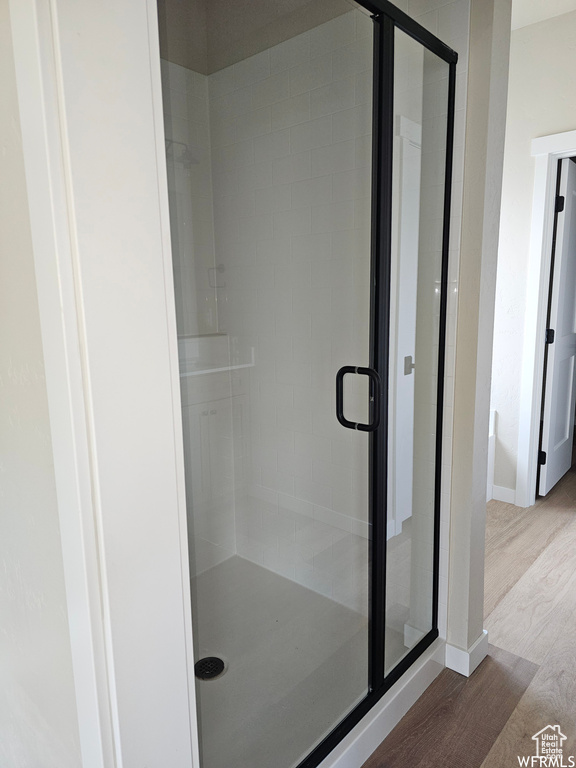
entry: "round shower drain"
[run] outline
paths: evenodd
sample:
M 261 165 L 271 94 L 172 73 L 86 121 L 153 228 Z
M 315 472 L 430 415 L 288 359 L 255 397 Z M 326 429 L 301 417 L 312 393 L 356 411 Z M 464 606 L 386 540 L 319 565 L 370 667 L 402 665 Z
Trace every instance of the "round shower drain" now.
M 224 672 L 225 666 L 224 661 L 217 657 L 205 657 L 197 662 L 195 665 L 195 674 L 197 678 L 204 680 L 208 680 L 216 678 Z

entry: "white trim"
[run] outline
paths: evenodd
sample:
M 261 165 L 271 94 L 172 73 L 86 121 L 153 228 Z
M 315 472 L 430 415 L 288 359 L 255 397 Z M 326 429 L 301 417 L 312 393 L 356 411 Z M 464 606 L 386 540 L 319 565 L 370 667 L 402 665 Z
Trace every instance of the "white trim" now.
M 157 173 L 159 190 L 160 220 L 162 232 L 162 253 L 167 316 L 169 357 L 172 374 L 172 390 L 174 441 L 180 541 L 180 549 L 188 690 L 192 768 L 201 768 L 200 756 L 198 716 L 196 697 L 196 683 L 194 671 L 194 652 L 192 614 L 192 601 L 190 589 L 190 573 L 185 475 L 185 465 L 179 363 L 179 357 L 171 240 L 169 201 L 167 177 L 163 105 L 159 40 L 157 0 L 147 0 L 153 115 L 156 144 Z M 254 353 L 252 349 L 252 363 Z
M 569 131 L 537 138 L 533 139 L 531 145 L 531 155 L 534 156 L 551 154 L 555 154 L 561 156 L 570 156 L 576 146 L 576 130 Z
M 33 0 L 9 0 L 33 248 L 44 358 L 69 625 L 80 744 L 83 768 L 104 768 L 121 765 L 120 748 L 108 627 L 109 615 L 101 569 L 102 555 L 96 518 L 98 504 L 93 439 L 89 414 L 90 394 L 85 381 L 84 336 L 80 318 L 81 297 L 78 292 L 74 212 L 70 194 L 70 177 L 65 127 L 62 121 L 62 98 L 57 35 L 53 6 Z
M 535 169 L 526 304 L 521 380 L 516 493 L 516 505 L 524 507 L 531 506 L 535 501 L 544 354 L 544 339 L 546 319 L 554 216 L 554 204 L 557 160 L 576 155 L 576 130 L 533 139 L 530 152 L 535 158 Z
M 418 148 L 421 148 L 422 138 L 422 125 L 402 115 L 397 115 L 397 135 L 408 140 L 412 145 Z
M 321 764 L 319 768 L 360 768 L 434 680 L 444 667 L 445 649 L 445 641 L 437 639 L 432 645 L 410 668 L 402 677 L 383 697 L 330 754 Z
M 95 371 L 101 371 L 93 357 L 105 357 L 108 352 L 88 347 L 84 290 L 98 292 L 83 280 L 82 254 L 77 241 L 78 223 L 74 209 L 86 204 L 86 199 L 74 189 L 67 120 L 69 103 L 62 71 L 65 47 L 71 39 L 59 39 L 59 30 L 71 21 L 76 7 L 52 0 L 9 0 L 38 299 L 46 375 L 71 652 L 82 768 L 121 768 L 143 741 L 141 729 L 130 728 L 140 701 L 127 680 L 126 645 L 123 658 L 117 659 L 120 634 L 126 638 L 133 625 L 124 624 L 116 602 L 116 626 L 112 626 L 108 581 L 109 572 L 118 588 L 119 569 L 107 568 L 102 507 L 100 493 L 102 466 L 107 460 L 104 450 L 98 462 L 95 429 L 103 423 L 96 421 L 92 385 Z M 186 688 L 172 714 L 166 706 L 166 721 L 174 714 L 180 749 L 178 766 L 199 766 L 196 718 L 190 590 L 189 583 L 178 364 L 168 218 L 156 6 L 152 0 L 145 5 L 154 109 L 156 163 L 160 180 L 160 210 L 165 303 L 171 375 L 169 390 L 173 432 L 165 455 L 173 449 L 178 513 L 177 534 L 165 543 L 176 545 L 169 555 L 171 563 L 178 563 L 179 574 L 171 573 L 169 618 L 183 631 L 183 675 L 177 667 L 182 657 L 166 654 L 165 665 L 158 668 L 158 683 L 168 671 L 179 682 L 175 698 Z M 158 743 L 166 753 L 167 740 L 165 724 L 158 725 L 157 734 L 147 721 L 148 745 Z M 107 520 L 109 529 L 117 497 L 108 466 Z M 167 636 L 170 653 L 181 641 L 173 633 Z M 169 461 L 164 468 L 167 488 L 172 479 Z M 167 402 L 165 380 L 161 381 L 163 404 Z M 123 699 L 121 743 L 120 693 Z M 117 688 L 114 665 L 121 671 Z M 165 517 L 157 519 L 159 527 L 165 525 Z M 128 672 L 138 677 L 138 666 Z M 93 320 L 98 309 L 91 306 Z M 181 598 L 181 606 L 171 607 Z
M 180 373 L 180 378 L 193 377 L 208 374 L 226 372 L 254 367 L 255 363 L 247 363 L 249 364 L 244 364 L 224 366 L 216 368 L 206 369 Z
M 511 504 L 516 504 L 516 490 L 502 486 L 493 485 L 491 499 L 504 502 Z
M 469 677 L 479 665 L 486 656 L 488 652 L 488 634 L 487 630 L 483 630 L 480 636 L 467 651 L 448 644 L 446 646 L 446 657 L 445 659 L 446 667 L 463 675 Z

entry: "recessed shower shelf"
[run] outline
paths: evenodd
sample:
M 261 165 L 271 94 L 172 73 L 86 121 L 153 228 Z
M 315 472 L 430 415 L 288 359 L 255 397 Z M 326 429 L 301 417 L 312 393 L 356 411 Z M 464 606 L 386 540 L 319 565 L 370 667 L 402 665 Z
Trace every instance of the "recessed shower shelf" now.
M 203 375 L 206 374 L 230 371 L 254 367 L 254 362 L 250 362 L 252 363 L 233 365 L 220 367 L 208 369 L 204 369 L 192 371 L 182 372 L 180 374 L 180 378 Z
M 231 371 L 254 367 L 255 363 L 255 354 L 253 346 L 249 348 L 249 362 L 231 364 L 230 358 L 242 359 L 246 360 L 248 356 L 248 349 L 242 356 L 237 349 L 233 354 L 230 349 L 228 336 L 224 334 L 215 334 L 210 336 L 184 338 L 179 341 L 180 365 L 180 377 L 184 378 L 222 372 Z

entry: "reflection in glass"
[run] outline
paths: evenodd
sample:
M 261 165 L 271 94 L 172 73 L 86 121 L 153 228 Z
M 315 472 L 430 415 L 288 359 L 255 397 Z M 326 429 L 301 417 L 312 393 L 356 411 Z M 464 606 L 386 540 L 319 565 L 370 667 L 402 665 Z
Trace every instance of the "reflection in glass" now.
M 388 673 L 432 627 L 434 547 L 434 518 L 437 394 L 441 273 L 447 126 L 449 65 L 406 34 L 395 29 L 393 199 L 392 225 L 390 361 L 388 526 L 387 534 L 385 667 Z

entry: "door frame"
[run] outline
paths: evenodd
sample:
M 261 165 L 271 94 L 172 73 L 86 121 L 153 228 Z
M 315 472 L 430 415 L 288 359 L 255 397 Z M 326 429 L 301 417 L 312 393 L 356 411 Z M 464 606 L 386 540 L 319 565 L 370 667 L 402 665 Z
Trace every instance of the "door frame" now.
M 532 139 L 531 154 L 535 159 L 534 184 L 526 298 L 526 308 L 520 389 L 517 473 L 515 505 L 527 508 L 535 503 L 544 368 L 546 323 L 553 239 L 557 169 L 558 161 L 576 155 L 576 130 Z M 536 308 L 535 313 L 529 310 Z
M 199 768 L 193 661 L 193 650 L 177 351 L 162 121 L 160 71 L 156 0 L 135 4 L 128 0 L 94 6 L 91 0 L 10 0 L 10 17 L 45 370 L 70 650 L 82 768 L 114 768 L 149 761 L 151 765 L 169 764 L 175 768 Z M 125 191 L 121 208 L 105 195 L 93 196 L 99 166 L 119 168 L 123 162 L 130 179 L 138 179 L 139 170 L 146 166 L 148 216 L 142 217 L 142 191 L 135 180 Z M 127 97 L 122 88 L 93 103 L 86 117 L 74 111 L 78 97 L 69 81 L 77 74 L 102 94 L 125 61 L 129 58 L 138 75 L 127 75 L 136 86 Z M 120 262 L 140 279 L 129 311 L 115 303 L 105 283 L 112 275 L 120 285 Z M 161 420 L 151 419 L 144 437 L 127 408 L 162 412 Z M 99 450 L 99 438 L 116 442 L 126 456 L 139 459 L 115 463 L 112 450 Z M 94 324 L 116 324 L 104 345 L 93 339 Z M 132 380 L 130 399 L 111 386 L 107 397 L 101 386 L 112 375 L 122 389 Z M 86 269 L 98 253 L 103 282 L 86 279 Z M 148 360 L 120 340 L 128 335 L 132 342 L 147 339 Z M 87 185 L 77 188 L 73 165 L 83 161 Z M 124 158 L 127 125 L 133 145 L 145 150 Z M 110 49 L 115 33 L 130 44 L 129 50 Z M 82 220 L 89 206 L 90 237 L 82 239 Z M 78 140 L 91 140 L 91 153 L 78 152 Z M 155 548 L 157 558 L 138 561 L 147 548 Z M 119 610 L 119 599 L 129 596 L 129 610 Z M 147 464 L 155 470 L 135 477 L 134 472 Z M 85 40 L 83 50 L 74 47 L 76 37 Z M 108 137 L 98 136 L 104 123 Z M 148 585 L 160 573 L 153 591 Z M 142 577 L 134 589 L 134 573 Z M 126 232 L 125 239 L 111 236 Z
M 372 282 L 371 313 L 371 354 L 370 367 L 376 371 L 384 382 L 381 407 L 382 418 L 380 427 L 370 435 L 371 460 L 370 503 L 372 530 L 372 561 L 370 593 L 369 664 L 369 690 L 367 695 L 302 762 L 298 768 L 315 768 L 339 745 L 342 740 L 439 638 L 438 624 L 441 488 L 443 440 L 443 413 L 449 247 L 453 158 L 457 53 L 413 19 L 387 0 L 356 0 L 374 15 L 374 64 L 373 109 L 371 278 Z M 394 39 L 396 27 L 449 65 L 448 81 L 446 141 L 446 157 L 444 172 L 441 285 L 439 322 L 436 420 L 432 602 L 432 627 L 387 675 L 384 666 L 388 475 L 388 413 L 390 284 L 392 220 L 394 116 Z

